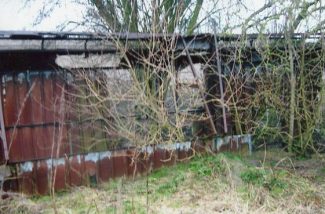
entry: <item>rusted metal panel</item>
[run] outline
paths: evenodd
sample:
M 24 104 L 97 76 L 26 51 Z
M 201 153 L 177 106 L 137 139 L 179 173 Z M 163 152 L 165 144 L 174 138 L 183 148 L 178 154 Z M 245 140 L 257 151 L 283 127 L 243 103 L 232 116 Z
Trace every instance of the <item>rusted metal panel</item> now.
M 18 176 L 19 177 L 18 182 L 20 187 L 20 191 L 27 194 L 34 194 L 35 192 L 35 176 L 36 166 L 36 162 L 25 162 L 21 164 L 19 166 L 20 173 L 19 171 Z
M 198 153 L 202 153 L 203 154 L 207 152 L 206 145 L 201 142 L 197 141 L 196 141 L 192 143 L 191 148 L 192 150 Z
M 68 156 L 70 153 L 69 137 L 68 132 L 69 132 L 68 125 L 63 125 L 62 128 L 62 142 L 61 151 L 60 149 L 61 153 L 60 154 L 64 156 Z
M 56 190 L 71 186 L 104 181 L 111 178 L 123 176 L 131 176 L 144 173 L 153 168 L 158 168 L 164 165 L 173 165 L 178 160 L 186 159 L 191 154 L 193 148 L 203 153 L 213 147 L 200 144 L 194 145 L 189 142 L 170 145 L 149 146 L 142 149 L 124 149 L 102 153 L 109 148 L 107 143 L 110 139 L 107 133 L 102 132 L 103 128 L 100 121 L 91 123 L 82 120 L 89 117 L 85 115 L 71 114 L 65 113 L 65 106 L 63 102 L 69 101 L 73 102 L 73 98 L 65 95 L 64 90 L 73 91 L 72 87 L 68 88 L 63 75 L 67 75 L 66 71 L 61 73 L 50 67 L 55 60 L 59 60 L 57 47 L 68 44 L 67 48 L 74 49 L 75 52 L 84 52 L 87 48 L 87 40 L 81 37 L 76 40 L 62 38 L 58 35 L 54 35 L 55 41 L 48 41 L 39 34 L 28 35 L 46 41 L 40 45 L 44 48 L 52 49 L 53 52 L 25 53 L 23 48 L 22 53 L 14 52 L 14 57 L 1 53 L 5 60 L 11 62 L 0 62 L 1 71 L 4 77 L 3 85 L 5 89 L 4 107 L 6 132 L 10 149 L 9 162 L 16 166 L 21 166 L 21 170 L 19 183 L 22 191 L 41 194 L 49 192 L 48 188 L 52 186 Z M 187 50 L 187 55 L 192 65 L 193 50 L 210 50 L 212 47 L 209 40 L 210 36 L 204 36 L 184 38 L 177 37 L 176 51 Z M 228 139 L 226 144 L 220 145 L 216 143 L 216 151 L 227 150 L 235 150 L 241 147 L 234 138 Z M 130 44 L 139 45 L 139 40 L 143 39 L 150 40 L 152 36 L 134 35 L 128 39 L 135 39 Z M 87 62 L 93 55 L 88 59 L 81 59 L 82 57 L 76 55 L 72 58 Z M 215 122 L 210 116 L 207 121 L 213 127 Z M 14 39 L 23 39 L 21 34 L 14 38 L 10 34 L 8 38 Z M 75 61 L 70 59 L 65 65 L 69 67 Z M 15 66 L 11 66 L 16 58 L 20 60 Z M 99 38 L 88 35 L 92 39 L 97 42 Z M 28 171 L 29 167 L 28 163 L 32 163 L 32 170 Z M 97 144 L 97 139 L 106 139 L 102 141 Z M 67 55 L 60 58 L 67 60 Z M 139 48 L 145 47 L 145 42 Z M 26 71 L 31 68 L 36 71 Z M 193 66 L 192 72 L 196 73 Z M 13 48 L 17 42 L 12 44 Z M 207 106 L 206 111 L 210 110 Z
M 9 145 L 8 144 L 9 156 L 9 162 L 17 162 L 23 159 L 23 154 L 22 150 L 23 148 L 20 144 L 22 137 L 21 132 L 18 132 L 17 129 L 11 129 L 6 131 L 8 141 Z
M 20 160 L 20 161 L 27 160 L 38 159 L 38 158 L 35 154 L 35 149 L 33 143 L 34 143 L 33 138 L 33 128 L 27 127 L 25 127 L 17 130 L 20 136 L 19 146 L 22 148 L 22 156 Z
M 134 149 L 132 150 L 128 150 L 126 151 L 127 155 L 127 175 L 130 176 L 136 175 L 136 174 L 139 169 L 140 172 L 141 168 L 140 161 L 141 152 Z
M 162 156 L 160 160 L 163 164 L 169 166 L 175 164 L 179 157 L 178 157 L 180 153 L 186 154 L 191 148 L 192 143 L 189 141 L 187 142 L 177 143 L 164 145 L 164 144 L 155 146 L 157 147 L 155 148 L 158 149 L 162 151 Z
M 15 94 L 16 88 L 13 79 L 14 78 L 10 75 L 4 75 L 5 83 L 4 87 L 5 89 L 5 97 L 3 101 L 4 105 L 4 110 L 5 126 L 14 126 L 17 120 L 18 113 L 17 110 L 17 105 L 16 92 Z
M 112 153 L 109 151 L 105 152 L 101 152 L 99 155 L 99 159 L 100 159 L 98 167 L 98 178 L 99 182 L 108 181 L 108 180 L 113 178 L 114 176 L 114 166 L 112 157 Z
M 65 97 L 65 84 L 61 78 L 60 77 L 60 73 L 58 72 L 57 74 L 53 73 L 52 73 L 51 77 L 53 89 L 53 94 L 51 98 L 52 99 L 52 103 L 53 113 L 56 121 L 65 121 Z
M 135 174 L 143 174 L 152 170 L 153 169 L 154 153 L 154 146 L 150 146 L 150 145 L 141 149 L 141 151 L 138 156 L 136 164 L 137 164 L 137 169 L 134 170 Z
M 50 157 L 58 158 L 59 157 L 63 157 L 67 155 L 69 155 L 70 151 L 68 141 L 68 135 L 67 126 L 65 125 L 59 124 L 58 126 L 52 127 L 54 132 L 54 138 L 52 144 L 52 150 L 53 148 L 52 154 L 54 154 Z M 49 128 L 51 127 L 46 127 Z
M 55 124 L 53 108 L 54 100 L 58 100 L 53 91 L 53 77 L 50 80 L 51 72 L 46 72 L 41 75 L 34 72 L 31 76 L 28 72 L 22 72 L 18 73 L 5 75 L 5 89 L 6 97 L 4 105 L 5 112 L 4 113 L 6 117 L 5 120 L 10 158 L 9 162 L 14 162 L 30 160 L 41 158 L 48 158 L 54 155 L 56 155 L 58 139 L 54 139 Z M 65 145 L 67 141 L 67 131 L 65 126 L 60 134 L 60 145 Z M 58 154 L 62 156 L 67 153 L 66 147 L 62 146 L 59 150 Z M 45 75 L 45 81 L 42 76 L 42 75 Z
M 157 148 L 155 148 L 153 155 L 153 168 L 157 169 L 162 167 L 163 165 L 163 160 L 165 160 L 166 159 L 165 154 L 166 154 L 164 150 Z
M 31 112 L 33 119 L 34 124 L 39 124 L 43 123 L 43 116 L 44 118 L 43 111 L 43 106 L 42 91 L 43 87 L 42 80 L 39 75 L 41 75 L 37 72 L 36 72 L 30 77 L 31 79 L 32 84 L 34 84 L 34 87 L 30 94 L 31 100 L 32 111 Z
M 12 178 L 11 179 L 7 179 L 3 181 L 2 186 L 2 190 L 5 192 L 11 192 L 9 191 L 15 192 L 22 191 L 19 188 L 19 178 L 18 180 L 17 176 L 12 176 Z
M 127 171 L 128 176 L 133 177 L 143 174 L 149 171 L 151 171 L 153 163 L 153 147 L 151 146 L 147 146 L 141 149 L 135 149 L 129 150 L 127 151 L 128 157 L 128 168 L 127 166 L 128 173 Z
M 49 192 L 49 179 L 48 175 L 49 169 L 46 161 L 42 161 L 42 160 L 37 162 L 36 171 L 36 193 L 42 195 L 48 194 Z
M 68 166 L 66 158 L 59 158 L 57 159 L 52 159 L 51 168 L 51 172 L 50 170 L 51 176 L 51 183 L 54 190 L 60 190 L 64 189 L 67 185 L 65 184 L 68 184 L 67 180 L 69 177 L 67 172 L 68 172 L 67 166 L 68 168 Z
M 164 164 L 167 166 L 171 166 L 175 164 L 177 159 L 177 151 L 175 150 L 166 150 L 166 158 L 168 159 L 163 160 Z
M 33 130 L 29 127 L 21 126 L 24 125 L 28 125 L 32 124 L 32 116 L 31 112 L 32 110 L 31 106 L 31 102 L 29 94 L 29 88 L 27 80 L 27 73 L 19 73 L 13 78 L 16 78 L 16 95 L 18 98 L 17 106 L 17 110 L 16 114 L 18 115 L 17 122 L 17 126 L 16 130 L 19 136 L 19 140 L 17 145 L 25 149 L 21 149 L 22 156 L 18 160 L 20 161 L 34 159 L 33 144 Z
M 180 143 L 177 149 L 177 161 L 185 161 L 193 155 L 192 143 L 190 142 L 186 142 L 184 143 Z
M 18 163 L 14 165 L 18 167 L 18 178 L 17 180 L 20 191 L 30 194 L 46 194 L 52 190 L 61 190 L 69 186 L 91 185 L 106 181 L 110 179 L 125 176 L 131 177 L 147 173 L 154 169 L 175 164 L 177 159 L 188 157 L 193 153 L 193 148 L 202 148 L 198 152 L 202 151 L 205 152 L 207 147 L 216 152 L 242 149 L 244 145 L 251 145 L 251 137 L 248 135 L 241 136 L 237 135 L 223 138 L 216 138 L 216 140 L 208 145 L 199 144 L 192 142 L 177 143 L 166 146 L 166 145 L 147 146 L 143 148 L 122 149 L 118 150 L 101 152 L 94 152 L 86 154 L 74 155 L 68 158 L 55 158 L 44 160 L 29 161 L 22 163 Z M 7 183 L 9 191 L 11 188 Z M 16 186 L 12 185 L 12 189 Z
M 34 143 L 33 141 L 35 156 L 38 157 L 40 159 L 46 158 L 47 154 L 46 153 L 46 147 L 49 145 L 46 145 L 46 140 L 44 136 L 44 134 L 45 128 L 41 126 L 39 127 L 34 127 L 33 134 L 34 132 L 34 139 L 33 137 Z
M 70 157 L 69 160 L 69 185 L 72 186 L 79 186 L 83 184 L 84 176 L 85 172 L 84 171 L 85 167 L 84 158 L 82 155 L 75 155 L 77 156 Z
M 113 165 L 113 169 L 114 177 L 119 177 L 126 176 L 128 173 L 128 155 L 126 150 L 117 150 L 112 152 Z
M 89 153 L 84 156 L 85 170 L 86 182 L 90 184 L 95 184 L 99 181 L 97 179 L 98 177 L 98 168 L 97 166 L 99 158 L 99 153 Z
M 50 123 L 54 121 L 55 121 L 53 109 L 54 105 L 54 101 L 55 101 L 54 97 L 53 84 L 53 80 L 50 78 L 51 74 L 50 72 L 46 73 L 43 79 L 43 93 L 44 93 L 43 97 L 44 101 L 43 102 L 43 109 L 45 117 L 44 116 L 43 122 L 46 123 Z
M 19 118 L 18 119 L 18 125 L 28 125 L 32 123 L 32 117 L 31 110 L 32 112 L 31 104 L 31 100 L 29 94 L 29 89 L 30 89 L 27 78 L 27 74 L 26 72 L 22 72 L 17 74 L 14 78 L 16 79 L 15 83 L 16 91 L 16 95 L 18 98 L 17 106 L 18 108 L 16 114 L 18 113 Z
M 212 145 L 212 151 L 220 152 L 227 151 L 238 151 L 241 149 L 243 149 L 244 145 L 248 147 L 248 151 L 251 152 L 252 148 L 252 141 L 250 133 L 245 135 L 239 135 L 227 136 L 223 138 L 219 137 L 217 137 Z
M 43 141 L 43 144 L 44 146 L 42 150 L 44 153 L 44 158 L 47 157 L 51 157 L 55 158 L 56 157 L 55 154 L 55 140 L 54 135 L 55 127 L 50 126 L 46 126 L 44 127 L 43 128 L 43 134 L 40 136 L 42 136 L 41 141 Z

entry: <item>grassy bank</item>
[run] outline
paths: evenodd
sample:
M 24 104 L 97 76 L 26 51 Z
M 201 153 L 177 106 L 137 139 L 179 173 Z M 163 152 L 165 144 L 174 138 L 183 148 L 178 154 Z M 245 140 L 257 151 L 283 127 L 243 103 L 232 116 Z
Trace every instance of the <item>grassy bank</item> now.
M 278 150 L 266 151 L 257 152 L 250 156 L 244 156 L 232 154 L 224 154 L 204 156 L 197 156 L 187 163 L 181 163 L 174 167 L 162 168 L 144 177 L 133 179 L 122 178 L 101 185 L 95 188 L 85 187 L 78 187 L 65 192 L 58 193 L 52 196 L 33 197 L 20 195 L 16 195 L 10 200 L 1 201 L 1 213 L 129 213 L 231 213 L 320 213 L 325 212 L 325 166 L 321 157 L 314 157 L 310 159 L 304 159 L 290 158 L 287 153 Z

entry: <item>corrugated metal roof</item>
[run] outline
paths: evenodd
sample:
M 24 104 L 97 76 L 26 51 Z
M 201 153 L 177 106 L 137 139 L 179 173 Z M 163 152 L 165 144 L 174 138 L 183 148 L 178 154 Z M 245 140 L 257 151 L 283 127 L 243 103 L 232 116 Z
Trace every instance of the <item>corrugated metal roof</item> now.
M 174 51 L 180 51 L 184 50 L 184 44 L 180 41 L 184 40 L 188 47 L 187 47 L 190 52 L 204 51 L 211 51 L 214 46 L 214 36 L 219 43 L 219 48 L 229 48 L 238 47 L 238 45 L 243 46 L 243 41 L 245 41 L 244 47 L 251 48 L 267 44 L 264 40 L 280 40 L 285 38 L 285 34 L 249 34 L 245 35 L 233 34 L 220 34 L 216 35 L 210 34 L 202 34 L 186 36 L 178 34 L 160 34 L 138 33 L 118 33 L 104 34 L 86 33 L 82 32 L 78 33 L 70 32 L 43 32 L 21 31 L 0 31 L 0 51 L 3 52 L 22 51 L 65 52 L 106 52 L 114 52 L 118 51 L 117 44 L 124 42 L 128 49 L 140 50 L 148 49 L 148 45 L 140 41 L 160 40 L 168 43 L 175 43 Z M 324 36 L 321 34 L 292 34 L 293 39 L 301 39 L 308 38 L 306 43 L 314 43 Z M 259 38 L 262 38 L 263 43 L 259 42 Z
M 64 39 L 68 40 L 70 39 L 74 40 L 79 39 L 83 40 L 88 39 L 112 39 L 116 38 L 125 39 L 136 40 L 141 39 L 164 38 L 181 37 L 186 39 L 191 38 L 208 37 L 212 37 L 215 35 L 210 33 L 204 34 L 187 35 L 175 34 L 165 34 L 159 33 L 155 34 L 149 33 L 129 33 L 125 32 L 117 33 L 102 34 L 98 33 L 82 32 L 60 32 L 25 31 L 0 31 L 0 39 L 50 39 Z M 256 39 L 262 36 L 271 39 L 281 39 L 285 37 L 285 34 L 279 33 L 272 33 L 270 34 L 217 34 L 216 37 L 221 40 L 227 40 L 250 39 Z M 292 34 L 291 38 L 295 39 L 310 38 L 317 38 L 324 37 L 324 34 L 318 33 L 296 33 Z

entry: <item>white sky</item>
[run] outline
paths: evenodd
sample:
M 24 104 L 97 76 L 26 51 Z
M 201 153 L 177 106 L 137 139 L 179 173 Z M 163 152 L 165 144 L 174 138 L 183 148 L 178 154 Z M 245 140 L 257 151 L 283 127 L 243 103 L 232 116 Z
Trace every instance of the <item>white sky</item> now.
M 28 0 L 0 0 L 0 30 L 16 30 L 20 31 L 24 30 L 35 31 L 58 31 L 58 25 L 62 24 L 68 21 L 73 21 L 78 22 L 82 21 L 83 13 L 86 13 L 86 8 L 80 4 L 72 3 L 74 0 L 60 0 L 60 5 L 55 7 L 54 11 L 51 12 L 48 18 L 44 19 L 41 23 L 35 26 L 33 24 L 37 15 L 44 4 L 50 0 L 29 0 L 33 2 L 27 5 L 24 3 Z M 224 25 L 228 26 L 228 23 L 235 24 L 242 21 L 249 14 L 263 6 L 267 0 L 242 0 L 247 6 L 247 10 L 236 11 L 236 6 L 235 4 L 233 10 L 233 15 L 224 14 L 219 17 Z M 218 6 L 222 7 L 222 4 L 232 4 L 233 0 L 220 0 Z M 203 13 L 209 10 L 209 4 L 204 4 L 202 10 Z M 86 31 L 86 28 L 80 28 L 72 29 L 75 31 Z M 212 27 L 208 26 L 206 28 L 202 27 L 203 31 L 207 32 Z M 311 21 L 316 24 L 319 17 L 318 17 L 314 20 Z M 65 30 L 71 30 L 71 28 L 69 28 Z M 226 10 L 222 10 L 224 13 Z
M 44 2 L 48 2 L 48 0 L 30 0 L 34 3 L 25 5 L 26 0 L 0 0 L 0 30 L 17 30 L 19 31 L 23 30 L 38 31 L 56 31 L 58 30 L 57 26 L 64 23 L 68 21 L 82 21 L 83 12 L 85 12 L 85 8 L 78 4 L 74 3 L 70 0 L 60 0 L 60 6 L 55 8 L 55 10 L 51 13 L 49 17 L 39 24 L 35 26 L 33 24 L 38 13 L 44 4 Z M 247 3 L 252 2 L 256 2 L 253 4 L 247 4 L 254 6 L 250 9 L 258 8 L 264 4 L 264 0 L 243 0 Z M 82 31 L 85 29 L 77 28 L 73 31 Z M 227 2 L 227 0 L 221 2 Z M 204 12 L 204 6 L 203 9 Z
M 57 31 L 56 27 L 61 24 L 67 21 L 80 21 L 84 10 L 80 5 L 71 3 L 71 0 L 61 0 L 62 2 L 60 6 L 54 10 L 50 17 L 46 18 L 40 25 L 32 26 L 38 12 L 42 7 L 44 0 L 34 0 L 33 4 L 25 5 L 25 0 L 0 0 L 0 30 L 20 30 L 43 31 Z

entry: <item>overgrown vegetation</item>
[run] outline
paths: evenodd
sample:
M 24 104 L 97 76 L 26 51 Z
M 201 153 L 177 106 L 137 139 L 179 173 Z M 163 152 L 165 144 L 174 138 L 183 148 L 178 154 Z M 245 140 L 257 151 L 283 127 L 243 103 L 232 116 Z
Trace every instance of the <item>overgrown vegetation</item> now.
M 307 155 L 318 151 L 321 147 L 323 124 L 322 116 L 323 102 L 323 82 L 322 78 L 325 60 L 324 53 L 324 39 L 321 33 L 321 27 L 313 22 L 313 18 L 307 15 L 322 16 L 321 2 L 316 0 L 308 2 L 296 0 L 293 4 L 280 6 L 278 1 L 270 1 L 246 19 L 241 29 L 241 36 L 228 42 L 219 38 L 232 32 L 218 31 L 212 14 L 208 13 L 203 19 L 209 20 L 215 33 L 219 33 L 212 53 L 198 56 L 198 67 L 194 68 L 191 62 L 194 53 L 181 52 L 175 51 L 177 39 L 175 35 L 168 37 L 163 41 L 154 38 L 144 42 L 139 42 L 132 46 L 127 42 L 115 41 L 120 53 L 120 66 L 127 70 L 78 70 L 76 76 L 77 81 L 75 86 L 81 94 L 77 95 L 81 102 L 79 107 L 72 106 L 73 111 L 80 110 L 81 120 L 87 120 L 94 124 L 102 123 L 101 131 L 105 132 L 104 136 L 114 136 L 119 145 L 130 143 L 139 146 L 164 143 L 168 144 L 186 139 L 196 139 L 195 133 L 187 134 L 186 130 L 193 129 L 197 122 L 209 121 L 209 127 L 212 135 L 253 134 L 256 144 L 271 143 L 275 142 L 285 146 L 292 153 L 299 155 Z M 193 27 L 193 23 L 198 23 L 197 13 L 201 12 L 202 2 L 184 1 L 182 5 L 174 1 L 143 3 L 145 9 L 141 9 L 137 1 L 126 2 L 122 1 L 90 1 L 110 31 L 115 30 L 127 32 L 143 32 L 158 33 L 185 32 Z M 268 30 L 283 33 L 275 38 L 264 28 L 274 22 L 282 25 L 273 30 L 270 26 Z M 191 70 L 186 75 L 194 78 L 183 85 L 181 77 L 184 70 Z M 135 53 L 131 54 L 127 51 L 135 47 L 143 47 L 148 53 Z M 303 29 L 304 34 L 296 35 L 300 26 L 311 22 L 312 29 Z M 107 13 L 111 10 L 122 18 L 120 23 Z M 149 24 L 144 22 L 148 19 L 140 19 L 141 14 L 148 15 Z M 247 33 L 251 30 L 257 33 L 253 39 Z M 185 6 L 194 13 L 188 14 Z M 205 109 L 198 114 L 194 113 L 199 109 Z M 189 59 L 180 59 L 185 54 Z M 224 126 L 215 131 L 215 126 Z M 271 8 L 281 10 L 269 12 Z M 202 78 L 195 73 L 204 74 Z M 173 5 L 179 5 L 172 11 Z M 148 12 L 146 7 L 154 9 Z M 159 2 L 161 7 L 156 11 Z M 214 80 L 208 84 L 209 78 Z M 116 89 L 122 85 L 124 89 Z M 80 82 L 86 82 L 82 87 Z M 101 140 L 96 137 L 95 142 Z M 209 111 L 214 111 L 212 116 Z M 219 124 L 222 119 L 224 124 Z M 114 78 L 110 72 L 114 72 Z
M 167 144 L 198 139 L 199 134 L 193 136 L 194 126 L 208 121 L 218 125 L 219 119 L 228 120 L 230 131 L 224 127 L 212 136 L 252 133 L 255 137 L 255 145 L 263 145 L 275 142 L 285 146 L 290 153 L 279 157 L 276 161 L 263 159 L 257 161 L 227 154 L 196 157 L 188 163 L 182 163 L 170 168 L 162 168 L 145 177 L 132 181 L 122 178 L 97 188 L 77 188 L 68 192 L 46 198 L 42 197 L 28 198 L 17 195 L 11 200 L 1 201 L 3 212 L 35 213 L 40 212 L 112 213 L 203 212 L 229 212 L 244 213 L 253 212 L 300 213 L 315 213 L 324 211 L 324 184 L 318 182 L 320 176 L 324 176 L 323 159 L 315 159 L 317 164 L 306 166 L 317 171 L 308 177 L 295 164 L 302 163 L 293 158 L 314 154 L 323 146 L 324 134 L 323 108 L 324 102 L 323 74 L 325 65 L 324 48 L 324 7 L 321 0 L 269 1 L 244 19 L 239 14 L 246 6 L 239 1 L 232 1 L 224 7 L 199 19 L 203 6 L 203 1 L 185 1 L 181 4 L 177 1 L 144 1 L 141 7 L 137 1 L 98 1 L 86 2 L 92 7 L 90 17 L 96 19 L 97 30 L 103 32 L 131 32 L 162 33 L 164 40 L 150 39 L 144 42 L 124 43 L 117 39 L 113 42 L 119 49 L 119 66 L 112 69 L 72 69 L 74 93 L 69 93 L 73 115 L 83 127 L 81 136 L 87 144 L 86 152 L 95 147 L 108 149 L 119 147 L 135 146 L 142 148 L 147 145 Z M 204 56 L 191 53 L 175 51 L 175 34 L 167 37 L 167 33 L 185 33 L 202 32 L 204 27 L 212 25 L 217 30 L 215 14 L 221 16 L 218 27 L 219 36 L 230 35 L 240 29 L 241 36 L 229 42 L 216 39 L 212 53 Z M 128 52 L 130 46 L 145 47 L 146 54 Z M 180 75 L 187 69 L 193 80 L 181 83 Z M 199 112 L 207 105 L 206 97 L 210 97 L 209 105 L 217 110 L 210 116 L 207 110 Z M 209 75 L 216 76 L 210 85 L 205 81 Z M 201 58 L 195 68 L 190 58 Z M 238 23 L 228 23 L 235 13 Z M 275 40 L 268 32 L 281 33 Z M 247 33 L 257 33 L 251 41 Z M 196 75 L 195 71 L 201 71 L 202 77 Z M 228 115 L 221 113 L 222 107 Z M 297 31 L 305 34 L 296 35 Z
M 61 213 L 180 213 L 205 212 L 262 213 L 320 213 L 324 208 L 325 197 L 324 192 L 325 185 L 316 178 L 324 176 L 324 166 L 321 160 L 316 158 L 307 160 L 290 159 L 285 152 L 278 150 L 272 150 L 266 153 L 262 151 L 250 156 L 229 154 L 207 155 L 197 156 L 187 163 L 180 163 L 172 167 L 165 167 L 155 171 L 146 177 L 141 177 L 134 179 L 120 178 L 93 188 L 87 187 L 79 187 L 57 194 L 55 198 L 48 196 L 29 196 L 15 195 L 12 199 L 2 200 L 0 208 L 3 213 Z M 310 168 L 313 163 L 313 177 L 306 176 L 305 170 Z M 302 170 L 302 166 L 307 167 Z
M 323 34 L 324 26 L 323 0 L 265 1 L 260 7 L 250 11 L 249 2 L 236 0 L 215 2 L 216 1 L 177 1 L 173 0 L 155 1 L 139 1 L 93 0 L 85 1 L 75 0 L 87 9 L 84 22 L 77 23 L 97 32 L 137 32 L 164 35 L 170 40 L 168 44 L 153 39 L 145 44 L 136 44 L 140 47 L 146 47 L 149 51 L 148 55 L 127 54 L 128 45 L 116 40 L 124 66 L 128 71 L 128 83 L 134 85 L 126 90 L 114 91 L 108 85 L 108 80 L 97 78 L 96 82 L 82 71 L 80 76 L 87 82 L 82 103 L 97 108 L 94 112 L 80 108 L 86 116 L 80 120 L 93 120 L 91 124 L 98 124 L 98 120 L 104 120 L 104 132 L 110 136 L 123 136 L 124 140 L 135 143 L 142 141 L 139 145 L 185 140 L 184 129 L 193 125 L 190 121 L 200 121 L 211 118 L 207 112 L 204 116 L 200 115 L 195 118 L 187 112 L 203 107 L 206 102 L 202 97 L 211 96 L 214 102 L 209 104 L 219 109 L 224 108 L 231 115 L 232 129 L 224 133 L 219 131 L 217 135 L 254 133 L 257 143 L 281 142 L 289 151 L 298 155 L 306 155 L 318 151 L 324 138 L 322 112 L 323 98 L 324 40 Z M 190 66 L 190 62 L 179 64 L 175 63 L 182 53 L 175 53 L 174 35 L 168 38 L 168 33 L 194 34 L 198 32 L 212 32 L 221 36 L 240 32 L 241 37 L 229 44 L 215 44 L 215 53 L 201 61 L 202 69 L 211 70 L 222 76 L 224 94 L 215 95 L 214 91 L 204 88 L 205 84 L 201 79 L 194 77 L 198 89 L 195 96 L 192 87 L 180 87 L 178 75 L 183 67 Z M 38 21 L 45 19 L 61 2 L 52 1 L 39 12 Z M 116 114 L 117 108 L 132 100 L 132 111 Z M 188 106 L 181 105 L 179 97 L 185 97 L 190 94 Z M 275 41 L 269 33 L 281 33 L 281 37 Z M 214 116 L 215 121 L 224 116 L 218 110 Z M 257 36 L 253 41 L 247 35 L 254 32 Z M 257 56 L 246 50 L 253 47 L 257 52 Z M 131 117 L 138 118 L 125 123 L 125 118 Z M 112 72 L 102 70 L 92 74 Z M 137 58 L 137 63 L 132 62 L 131 57 Z M 220 81 L 216 81 L 213 87 L 217 87 Z M 223 45 L 228 46 L 229 50 L 225 51 Z M 293 33 L 303 33 L 297 37 Z M 34 0 L 25 0 L 31 4 Z M 185 95 L 181 91 L 188 91 Z M 178 115 L 171 118 L 171 114 Z

